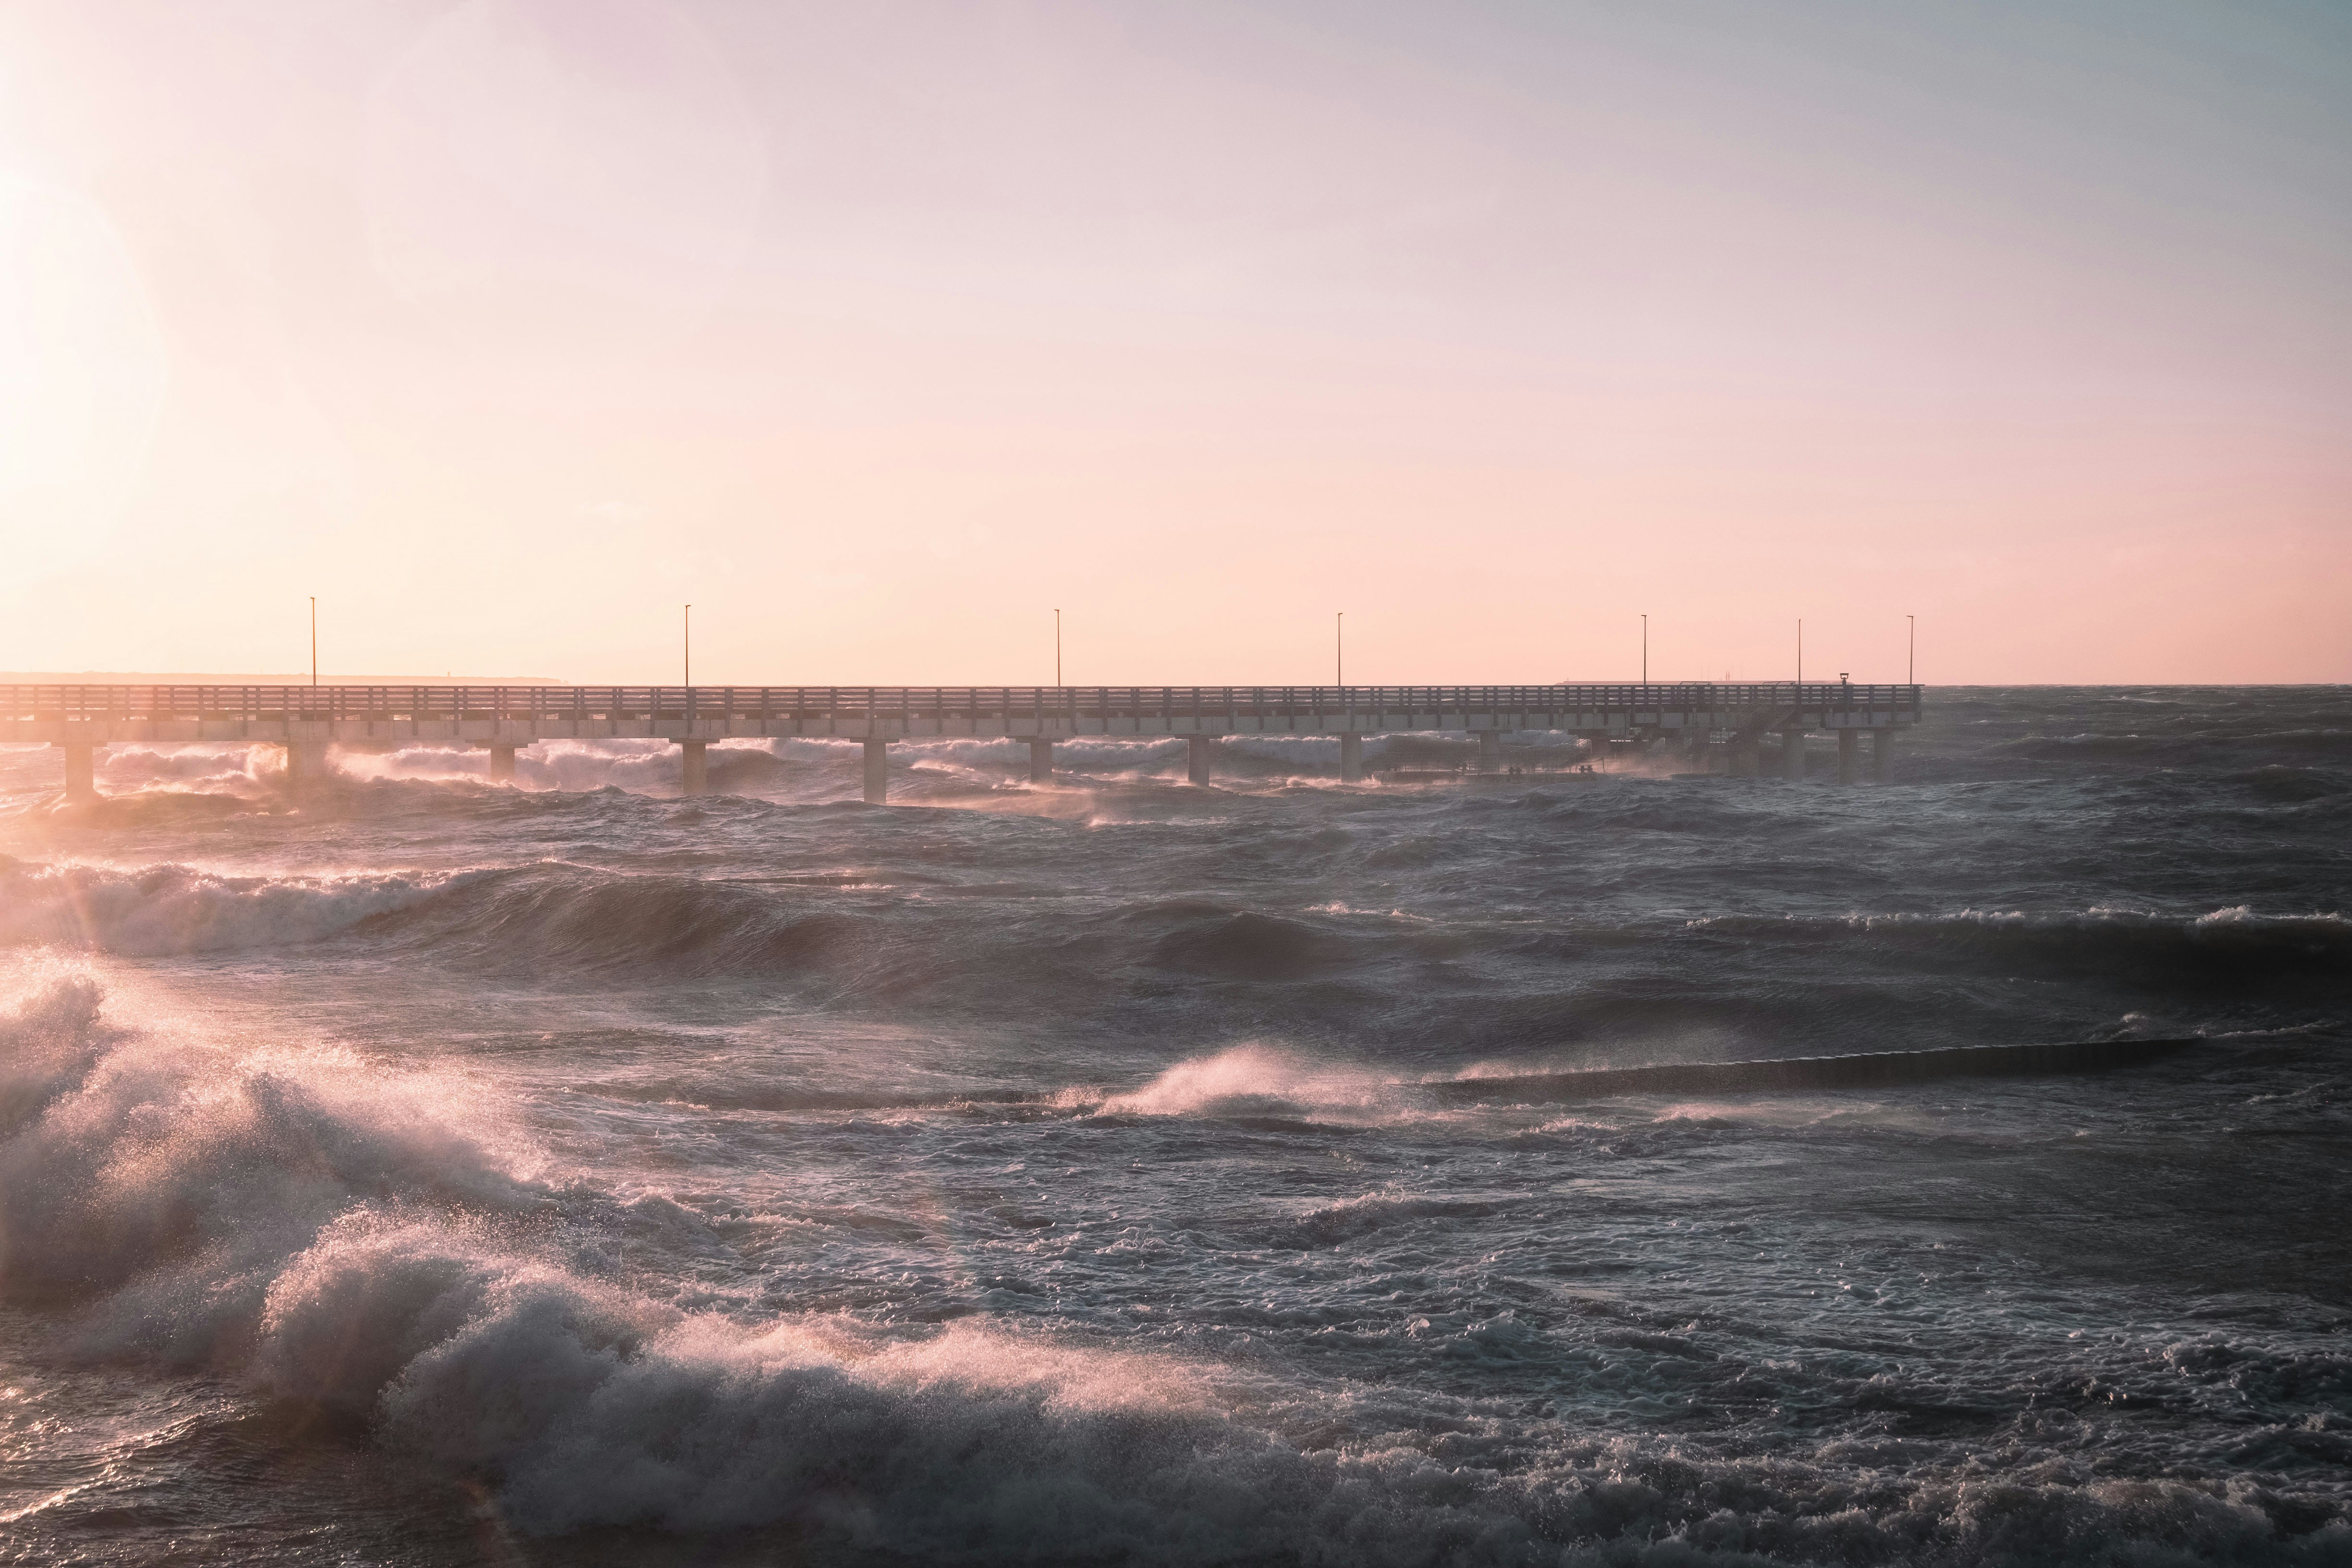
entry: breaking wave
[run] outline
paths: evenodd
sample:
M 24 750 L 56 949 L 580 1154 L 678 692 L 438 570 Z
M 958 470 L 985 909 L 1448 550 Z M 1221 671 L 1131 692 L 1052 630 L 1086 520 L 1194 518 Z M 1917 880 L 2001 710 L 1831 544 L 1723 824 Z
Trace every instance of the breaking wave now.
M 1277 1467 L 1294 1486 L 1313 1481 L 1313 1464 L 1221 1415 L 1196 1373 L 1177 1364 L 1017 1341 L 971 1328 L 895 1342 L 827 1321 L 739 1322 L 646 1300 L 591 1264 L 628 1206 L 550 1177 L 539 1151 L 467 1085 L 436 1075 L 373 1069 L 338 1052 L 213 1045 L 107 1025 L 89 977 L 52 975 L 0 1024 L 0 1298 L 78 1312 L 73 1338 L 84 1355 L 148 1357 L 239 1379 L 261 1394 L 364 1420 L 382 1442 L 500 1487 L 511 1519 L 541 1532 L 616 1522 L 698 1529 L 799 1522 L 908 1550 L 970 1548 L 1048 1529 L 1074 1546 L 1192 1539 L 1193 1557 L 1213 1558 L 1287 1526 L 1276 1517 L 1235 1521 L 1229 1493 L 1241 1465 Z
M 278 748 L 239 744 L 202 743 L 173 747 L 127 745 L 107 747 L 100 755 L 99 776 L 101 786 L 109 795 L 142 794 L 226 794 L 247 798 L 260 794 L 282 775 L 282 755 Z
M 1069 1103 L 1091 1103 L 1100 1114 L 1143 1116 L 1302 1116 L 1385 1118 L 1412 1109 L 1412 1087 L 1362 1068 L 1315 1063 L 1265 1044 L 1247 1043 L 1210 1056 L 1180 1061 L 1133 1090 L 1097 1099 L 1087 1091 L 1068 1091 L 1063 1098 Z
M 0 1021 L 0 1297 L 64 1315 L 81 1355 L 197 1367 L 266 1398 L 349 1418 L 310 1429 L 318 1442 L 362 1426 L 370 1441 L 490 1489 L 509 1523 L 541 1535 L 621 1525 L 693 1532 L 782 1528 L 821 1553 L 950 1561 L 1513 1564 L 1832 1559 L 1848 1563 L 2051 1560 L 2096 1540 L 2113 1561 L 2339 1561 L 2352 1536 L 2331 1509 L 2249 1486 L 2038 1477 L 1990 1481 L 1925 1461 L 1894 1471 L 1661 1450 L 1568 1432 L 1515 1449 L 1473 1408 L 1432 1431 L 1400 1432 L 1369 1392 L 1332 1386 L 1292 1394 L 1164 1355 L 1109 1352 L 975 1323 L 891 1333 L 845 1319 L 686 1310 L 643 1295 L 609 1256 L 638 1211 L 655 1207 L 672 1228 L 702 1223 L 665 1198 L 623 1199 L 557 1173 L 490 1096 L 443 1074 L 389 1071 L 331 1051 L 205 1042 L 106 1022 L 100 988 L 87 974 L 50 971 Z M 1379 1192 L 1303 1213 L 1277 1245 L 1311 1249 L 1465 1209 L 1448 1202 Z M 1478 1324 L 1476 1342 L 1503 1356 L 1528 1330 Z M 2190 1347 L 2195 1376 L 2243 1375 Z

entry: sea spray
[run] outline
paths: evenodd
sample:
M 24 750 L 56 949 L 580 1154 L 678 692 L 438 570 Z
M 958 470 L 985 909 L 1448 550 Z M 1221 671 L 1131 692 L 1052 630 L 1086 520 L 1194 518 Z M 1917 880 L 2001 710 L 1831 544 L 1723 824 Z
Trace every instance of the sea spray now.
M 95 984 L 79 975 L 54 980 L 20 1003 L 0 1033 L 9 1119 L 0 1148 L 0 1294 L 73 1310 L 79 1354 L 156 1358 L 238 1376 L 269 1397 L 317 1405 L 369 1422 L 383 1443 L 504 1485 L 515 1520 L 538 1531 L 638 1521 L 691 1530 L 802 1521 L 901 1550 L 996 1554 L 1025 1542 L 1076 1553 L 1152 1551 L 1186 1562 L 1297 1547 L 1299 1521 L 1265 1506 L 1282 1489 L 1328 1512 L 1338 1472 L 1231 1423 L 1179 1364 L 1017 1342 L 967 1327 L 917 1341 L 878 1340 L 846 1324 L 740 1323 L 678 1312 L 567 1268 L 562 1237 L 522 1245 L 513 1223 L 553 1199 L 470 1100 L 421 1075 L 371 1074 L 341 1052 L 175 1046 L 140 1030 L 100 1030 Z M 1418 1540 L 1465 1533 L 1443 1508 L 1419 1521 Z M 1500 1521 L 1487 1519 L 1466 1533 L 1491 1539 Z
M 1890 789 L 1706 778 L 1397 791 L 1334 788 L 1336 760 L 1281 737 L 1230 744 L 1213 789 L 1181 783 L 1181 747 L 1152 738 L 1070 742 L 1044 789 L 1009 755 L 950 741 L 893 747 L 907 810 L 856 805 L 856 742 L 744 743 L 713 752 L 714 795 L 679 801 L 669 746 L 545 747 L 494 788 L 477 753 L 416 752 L 381 779 L 362 756 L 300 803 L 237 782 L 222 758 L 129 760 L 94 811 L 0 818 L 14 966 L 0 1206 L 0 1429 L 34 1437 L 0 1474 L 0 1536 L 27 1562 L 330 1558 L 452 1568 L 497 1547 L 530 1559 L 1359 1563 L 2319 1563 L 2350 1556 L 2343 1250 L 2347 889 L 2340 693 L 1938 693 Z M 1770 1088 L 1727 1068 L 1700 1090 L 1612 1094 L 1582 1070 L 2156 1036 L 2202 1043 L 2108 1073 Z M 0 750 L 0 796 L 55 793 L 55 753 Z M 2161 752 L 2004 745 L 2032 732 L 2172 735 Z

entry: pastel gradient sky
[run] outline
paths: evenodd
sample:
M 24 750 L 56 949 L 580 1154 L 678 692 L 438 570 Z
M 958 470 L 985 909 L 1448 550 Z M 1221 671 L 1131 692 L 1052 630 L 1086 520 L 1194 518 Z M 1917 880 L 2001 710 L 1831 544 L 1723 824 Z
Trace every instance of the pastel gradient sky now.
M 1919 616 L 1920 678 L 1937 682 L 2352 680 L 2352 8 L 2336 0 L 1774 0 L 841 4 L 761 0 L 9 0 L 0 20 L 0 668 L 296 670 L 316 593 L 328 670 L 676 680 L 680 603 L 695 603 L 697 679 L 743 683 L 1050 680 L 1053 607 L 1064 608 L 1073 682 L 1328 680 L 1333 611 L 1345 609 L 1356 681 L 1631 679 L 1645 611 L 1656 679 L 1786 678 L 1803 616 L 1810 673 L 1902 679 L 1906 614 Z

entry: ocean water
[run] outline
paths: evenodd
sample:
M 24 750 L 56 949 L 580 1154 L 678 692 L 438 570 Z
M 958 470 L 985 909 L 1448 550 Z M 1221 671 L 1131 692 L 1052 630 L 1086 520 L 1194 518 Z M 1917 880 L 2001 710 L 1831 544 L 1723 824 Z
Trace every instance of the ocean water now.
M 2352 1551 L 2352 693 L 2342 689 L 1936 689 L 1892 788 L 1755 781 L 1643 774 L 1341 789 L 1332 742 L 1239 742 L 1215 789 L 1185 786 L 1181 744 L 1075 742 L 1053 787 L 1027 784 L 1025 747 L 899 746 L 890 808 L 858 805 L 854 750 L 803 742 L 714 751 L 711 797 L 678 800 L 675 754 L 646 745 L 551 746 L 492 788 L 480 752 L 362 755 L 297 810 L 243 749 L 109 752 L 97 808 L 59 808 L 55 752 L 0 750 L 0 1562 L 115 1563 L 2344 1563 Z M 2135 1036 L 2197 1037 L 2153 1065 L 2074 1076 L 1779 1093 L 1561 1100 L 1427 1086 L 1578 1068 Z

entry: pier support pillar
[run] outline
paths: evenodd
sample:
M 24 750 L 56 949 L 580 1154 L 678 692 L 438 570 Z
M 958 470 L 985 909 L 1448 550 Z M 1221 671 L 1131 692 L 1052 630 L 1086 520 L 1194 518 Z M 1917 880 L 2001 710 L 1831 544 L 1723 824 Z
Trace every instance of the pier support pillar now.
M 1851 785 L 1858 782 L 1860 753 L 1860 731 L 1848 728 L 1838 731 L 1838 781 L 1841 785 Z
M 1350 731 L 1340 734 L 1340 779 L 1343 784 L 1358 784 L 1362 782 L 1364 774 L 1363 761 L 1363 738 L 1360 733 Z
M 1805 775 L 1805 731 L 1798 729 L 1782 731 L 1782 763 L 1784 778 L 1790 781 L 1801 781 Z
M 1210 784 L 1213 740 L 1211 735 L 1194 734 L 1188 736 L 1188 778 L 1192 784 L 1204 786 Z
M 1054 769 L 1054 740 L 1045 737 L 1029 738 L 1029 776 L 1032 783 L 1040 784 L 1050 782 Z
M 1476 771 L 1482 773 L 1496 773 L 1503 771 L 1501 732 L 1494 729 L 1475 731 L 1477 740 Z
M 1874 731 L 1873 747 L 1874 779 L 1875 783 L 1882 784 L 1892 784 L 1893 778 L 1894 750 L 1897 732 L 1894 728 L 1882 728 Z
M 515 776 L 517 747 L 509 745 L 494 745 L 489 748 L 488 777 L 492 784 L 510 783 Z
M 328 745 L 323 741 L 289 741 L 285 745 L 286 775 L 289 788 L 298 794 L 320 785 L 328 775 Z
M 699 796 L 708 793 L 707 742 L 686 740 L 678 742 L 682 755 L 681 795 L 689 797 Z
M 888 758 L 887 739 L 867 739 L 864 743 L 863 772 L 864 799 L 866 804 L 880 805 L 887 803 Z
M 64 753 L 64 797 L 68 805 L 84 805 L 93 803 L 99 798 L 95 784 L 95 744 L 85 742 L 58 742 Z

